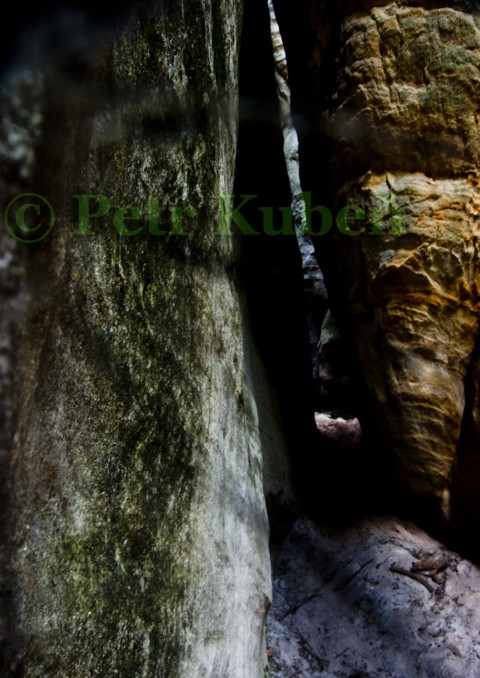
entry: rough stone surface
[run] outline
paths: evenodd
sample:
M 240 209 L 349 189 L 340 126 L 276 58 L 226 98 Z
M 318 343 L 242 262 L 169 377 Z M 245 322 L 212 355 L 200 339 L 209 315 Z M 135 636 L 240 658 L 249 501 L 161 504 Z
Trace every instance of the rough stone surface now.
M 95 677 L 100 676 L 231 676 L 246 678 L 263 675 L 266 664 L 263 629 L 270 593 L 267 522 L 263 492 L 260 438 L 248 352 L 248 331 L 243 324 L 235 276 L 232 238 L 219 237 L 219 196 L 232 193 L 236 135 L 239 2 L 160 3 L 134 13 L 110 31 L 76 43 L 48 28 L 36 47 L 59 46 L 29 73 L 13 67 L 4 83 L 7 105 L 2 146 L 5 196 L 27 191 L 43 194 L 53 203 L 57 218 L 53 232 L 40 245 L 18 245 L 2 251 L 2 262 L 15 268 L 2 279 L 2 291 L 14 301 L 3 308 L 1 323 L 11 342 L 2 346 L 1 384 L 7 427 L 2 434 L 2 484 L 9 510 L 1 529 L 10 542 L 1 595 L 8 595 L 8 618 L 2 622 L 3 644 L 2 675 Z M 112 211 L 80 228 L 77 194 L 106 195 Z M 125 230 L 140 230 L 135 236 L 120 235 L 121 217 L 114 223 L 114 209 L 129 205 L 140 208 L 126 212 Z M 170 209 L 192 205 L 197 211 L 183 216 L 183 228 Z M 151 198 L 163 207 L 158 224 L 146 206 Z M 44 84 L 38 97 L 27 81 L 19 89 L 15 77 Z M 162 235 L 157 229 L 183 231 L 186 235 Z M 11 468 L 13 490 L 4 484 Z M 83 23 L 75 15 L 70 31 Z M 5 372 L 15 376 L 15 389 Z M 100 206 L 92 199 L 90 213 Z
M 341 19 L 336 85 L 327 127 L 337 144 L 333 165 L 343 175 L 357 173 L 359 167 L 366 162 L 372 171 L 423 172 L 430 176 L 462 176 L 478 167 L 479 155 L 478 114 L 480 99 L 480 39 L 478 16 L 450 7 L 430 8 L 427 1 L 424 6 L 408 6 L 415 3 L 360 3 L 360 8 Z
M 291 678 L 295 676 L 309 678 L 477 678 L 480 674 L 479 596 L 480 576 L 478 567 L 451 552 L 410 523 L 391 518 L 364 519 L 344 531 L 317 528 L 306 520 L 297 521 L 287 539 L 273 558 L 273 604 L 268 623 L 267 640 L 272 678 Z
M 328 256 L 333 272 L 327 281 L 336 298 L 336 311 L 355 350 L 363 381 L 372 400 L 371 425 L 387 456 L 392 455 L 396 476 L 411 501 L 431 504 L 432 510 L 448 519 L 451 511 L 450 492 L 456 493 L 452 477 L 458 446 L 470 445 L 470 452 L 462 457 L 463 474 L 476 473 L 479 429 L 469 426 L 470 443 L 465 441 L 466 429 L 461 423 L 470 416 L 472 401 L 465 391 L 472 378 L 471 364 L 479 330 L 478 280 L 480 196 L 478 178 L 480 89 L 479 85 L 480 27 L 478 12 L 464 3 L 452 3 L 451 8 L 431 3 L 345 2 L 335 11 L 326 3 L 316 3 L 314 14 L 317 37 L 318 86 L 323 102 L 318 114 L 329 149 L 330 190 L 335 213 L 349 205 L 348 235 L 337 232 Z M 461 523 L 461 507 L 457 502 L 456 518 Z M 462 509 L 472 517 L 466 499 Z
M 377 405 L 378 422 L 388 446 L 395 456 L 397 476 L 416 496 L 441 496 L 449 487 L 465 409 L 465 384 L 478 332 L 478 249 L 480 194 L 475 183 L 468 180 L 435 180 L 422 174 L 381 175 L 368 174 L 343 193 L 345 204 L 359 206 L 368 215 L 374 214 L 376 205 L 385 218 L 377 220 L 378 230 L 387 234 L 344 238 L 338 249 L 347 296 L 346 302 L 354 319 L 353 337 L 366 383 Z M 351 226 L 371 228 L 371 219 Z M 391 202 L 393 207 L 381 207 L 382 200 Z

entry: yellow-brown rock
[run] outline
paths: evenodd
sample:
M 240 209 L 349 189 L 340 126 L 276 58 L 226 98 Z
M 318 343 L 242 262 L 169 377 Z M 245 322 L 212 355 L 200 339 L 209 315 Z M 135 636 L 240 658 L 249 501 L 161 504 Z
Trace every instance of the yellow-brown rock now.
M 329 67 L 335 69 L 335 78 L 320 84 L 323 134 L 330 139 L 330 182 L 336 208 L 350 205 L 358 207 L 357 219 L 349 225 L 361 234 L 337 234 L 333 247 L 337 263 L 336 282 L 341 286 L 344 313 L 364 380 L 372 400 L 385 455 L 392 454 L 397 477 L 410 499 L 431 501 L 449 518 L 451 492 L 455 498 L 455 520 L 460 524 L 467 513 L 471 523 L 480 522 L 479 502 L 474 499 L 480 488 L 480 474 L 474 472 L 480 464 L 480 427 L 471 407 L 478 406 L 478 376 L 472 376 L 471 365 L 479 329 L 479 278 L 480 192 L 479 188 L 480 24 L 478 13 L 469 13 L 461 6 L 426 8 L 414 3 L 368 3 L 343 3 L 337 15 L 338 42 L 321 22 L 332 10 L 324 3 L 317 3 L 317 64 L 324 79 Z M 468 499 L 457 484 L 469 478 Z M 457 449 L 464 450 L 456 463 Z
M 345 18 L 341 25 L 338 79 L 329 124 L 331 134 L 335 136 L 337 144 L 333 163 L 337 171 L 353 173 L 366 163 L 369 169 L 375 171 L 423 172 L 430 176 L 462 176 L 478 167 L 480 146 L 478 132 L 480 93 L 480 34 L 477 17 L 450 8 L 428 9 L 394 3 L 356 12 Z
M 389 450 L 393 452 L 401 481 L 417 496 L 445 498 L 459 439 L 465 404 L 465 382 L 478 331 L 478 250 L 480 195 L 475 185 L 467 179 L 432 179 L 419 173 L 399 175 L 368 175 L 357 181 L 344 196 L 346 202 L 361 207 L 368 215 L 390 195 L 393 214 L 383 220 L 386 228 L 402 229 L 402 234 L 345 236 L 338 243 L 337 253 L 342 263 L 342 277 L 347 293 L 348 306 L 353 319 L 353 337 L 366 383 L 379 408 L 381 425 Z

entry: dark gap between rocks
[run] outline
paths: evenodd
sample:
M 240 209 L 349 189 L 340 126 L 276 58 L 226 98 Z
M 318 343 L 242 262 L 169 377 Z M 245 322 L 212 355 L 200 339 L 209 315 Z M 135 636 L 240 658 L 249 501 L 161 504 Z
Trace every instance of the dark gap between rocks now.
M 322 275 L 317 260 L 321 244 L 300 236 L 303 223 L 299 169 L 294 125 L 299 128 L 300 148 L 300 169 L 303 190 L 313 188 L 312 172 L 302 170 L 305 144 L 309 147 L 312 125 L 308 119 L 314 116 L 307 110 L 311 103 L 300 93 L 292 91 L 292 120 L 290 116 L 286 63 L 276 68 L 272 51 L 271 16 L 273 8 L 246 0 L 240 63 L 240 121 L 235 188 L 236 204 L 240 204 L 241 196 L 258 196 L 242 206 L 241 215 L 257 234 L 238 237 L 238 268 L 254 338 L 278 407 L 289 452 L 292 478 L 300 513 L 304 512 L 320 523 L 346 525 L 361 515 L 372 511 L 383 512 L 382 485 L 366 444 L 360 438 L 359 414 L 363 414 L 365 397 L 355 380 L 348 344 L 343 340 L 338 322 L 330 311 Z M 285 535 L 285 516 L 290 514 L 281 499 L 267 489 L 272 539 Z M 292 205 L 295 217 L 295 231 L 276 235 L 266 235 L 263 206 L 273 207 L 273 225 L 278 232 L 285 228 L 281 209 Z M 304 25 L 288 24 L 299 35 L 309 35 Z M 284 50 L 279 31 L 274 38 L 280 51 Z

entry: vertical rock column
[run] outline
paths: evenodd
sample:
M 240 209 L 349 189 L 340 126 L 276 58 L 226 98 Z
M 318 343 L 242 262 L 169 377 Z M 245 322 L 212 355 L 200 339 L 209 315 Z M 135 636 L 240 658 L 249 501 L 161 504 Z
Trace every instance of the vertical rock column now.
M 322 107 L 320 124 L 329 163 L 331 203 L 335 213 L 349 205 L 349 234 L 337 234 L 327 246 L 336 259 L 335 275 L 329 279 L 339 298 L 338 310 L 350 332 L 365 386 L 372 397 L 370 424 L 383 441 L 383 454 L 393 457 L 396 476 L 407 498 L 435 514 L 449 515 L 452 473 L 466 408 L 465 387 L 479 327 L 478 284 L 479 277 L 478 246 L 480 202 L 479 180 L 480 28 L 478 13 L 470 14 L 462 3 L 440 8 L 414 3 L 354 2 L 332 9 L 322 2 L 315 5 L 313 14 L 317 35 L 316 59 Z
M 256 406 L 245 361 L 248 352 L 234 272 L 232 238 L 219 237 L 219 196 L 232 193 L 237 131 L 237 74 L 240 13 L 238 2 L 158 3 L 119 22 L 115 31 L 89 32 L 69 50 L 58 39 L 67 22 L 31 39 L 40 45 L 61 44 L 58 52 L 43 54 L 43 67 L 13 68 L 4 82 L 14 118 L 6 117 L 4 194 L 34 192 L 48 197 L 56 214 L 56 226 L 42 243 L 16 246 L 13 282 L 23 303 L 15 306 L 10 334 L 16 341 L 16 388 L 9 400 L 10 449 L 1 458 L 13 476 L 4 523 L 10 558 L 4 569 L 9 594 L 9 623 L 4 625 L 4 674 L 36 676 L 169 676 L 251 677 L 264 674 L 263 627 L 270 594 L 268 539 Z M 32 87 L 15 85 L 29 74 L 41 87 L 33 108 Z M 81 219 L 79 204 L 87 215 L 103 212 L 105 216 Z M 20 166 L 21 151 L 28 154 L 29 164 Z M 105 196 L 99 200 L 72 197 L 80 195 Z

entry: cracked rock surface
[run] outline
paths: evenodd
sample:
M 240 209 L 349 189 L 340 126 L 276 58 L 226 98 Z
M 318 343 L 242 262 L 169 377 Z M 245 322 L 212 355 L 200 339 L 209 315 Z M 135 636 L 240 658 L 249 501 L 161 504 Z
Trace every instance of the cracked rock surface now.
M 273 558 L 274 594 L 267 639 L 272 678 L 306 677 L 311 678 L 478 678 L 480 674 L 480 572 L 478 567 L 446 548 L 410 523 L 389 517 L 364 520 L 342 531 L 319 528 L 306 520 L 298 520 Z

